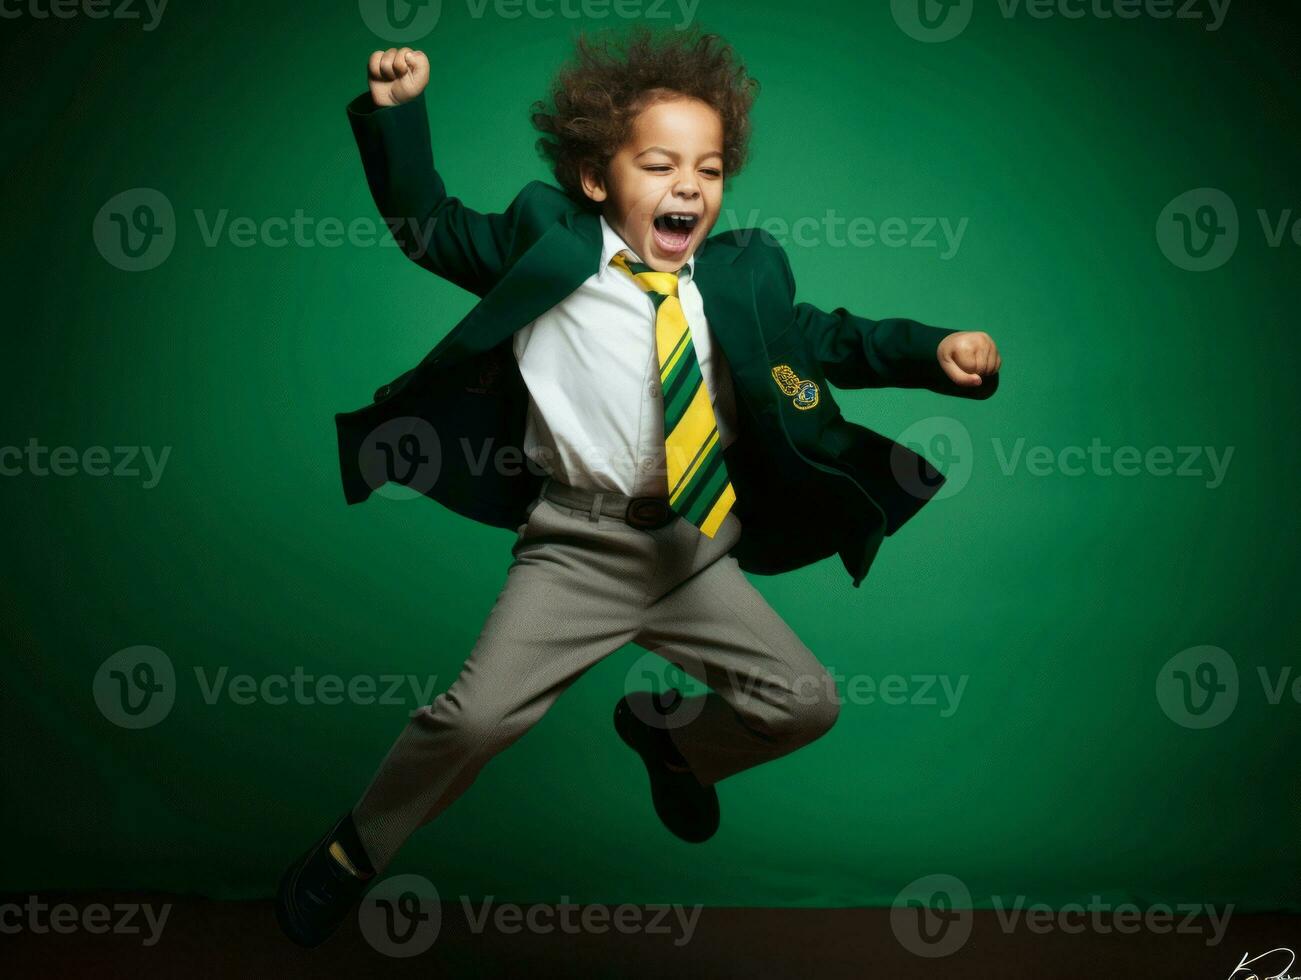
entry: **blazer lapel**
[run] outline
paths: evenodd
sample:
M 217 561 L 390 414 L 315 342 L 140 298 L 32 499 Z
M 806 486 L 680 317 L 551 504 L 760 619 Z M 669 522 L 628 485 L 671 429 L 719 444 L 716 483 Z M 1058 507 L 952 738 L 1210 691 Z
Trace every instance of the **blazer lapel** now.
M 754 274 L 752 270 L 741 273 L 732 266 L 740 249 L 730 244 L 715 242 L 707 244 L 697 257 L 695 273 L 710 331 L 735 373 L 745 373 L 746 366 L 763 360 L 764 350 L 760 327 L 755 310 Z
M 458 325 L 434 353 L 438 360 L 454 360 L 487 352 L 570 295 L 594 272 L 600 255 L 599 218 L 584 212 L 571 212 L 550 227 L 511 267 L 497 284 Z

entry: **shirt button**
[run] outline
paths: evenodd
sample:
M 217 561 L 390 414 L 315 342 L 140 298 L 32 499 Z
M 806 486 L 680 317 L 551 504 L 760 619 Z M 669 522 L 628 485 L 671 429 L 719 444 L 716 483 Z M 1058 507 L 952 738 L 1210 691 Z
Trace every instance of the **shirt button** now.
M 653 382 L 648 385 L 648 394 L 652 397 L 659 395 L 659 386 L 657 382 Z

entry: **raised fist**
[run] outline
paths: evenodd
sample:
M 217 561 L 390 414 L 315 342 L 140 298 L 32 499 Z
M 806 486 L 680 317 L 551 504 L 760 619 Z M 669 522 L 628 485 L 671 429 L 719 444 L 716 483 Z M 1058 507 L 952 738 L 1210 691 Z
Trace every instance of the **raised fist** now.
M 1000 372 L 1002 360 L 995 343 L 989 335 L 982 331 L 962 331 L 947 335 L 938 345 L 937 358 L 946 375 L 955 383 L 962 386 L 980 386 L 983 378 Z
M 422 93 L 430 79 L 430 68 L 428 60 L 423 52 L 404 47 L 372 52 L 368 65 L 368 81 L 371 97 L 376 107 L 388 107 L 411 101 Z

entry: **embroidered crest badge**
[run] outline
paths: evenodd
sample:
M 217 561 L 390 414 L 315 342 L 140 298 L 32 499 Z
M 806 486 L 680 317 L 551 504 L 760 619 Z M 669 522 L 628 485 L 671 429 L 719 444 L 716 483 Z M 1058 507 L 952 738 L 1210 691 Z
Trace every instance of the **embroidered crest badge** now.
M 819 388 L 814 381 L 800 379 L 789 365 L 779 364 L 771 369 L 772 376 L 783 394 L 792 396 L 792 402 L 797 409 L 806 410 L 814 408 L 819 403 Z

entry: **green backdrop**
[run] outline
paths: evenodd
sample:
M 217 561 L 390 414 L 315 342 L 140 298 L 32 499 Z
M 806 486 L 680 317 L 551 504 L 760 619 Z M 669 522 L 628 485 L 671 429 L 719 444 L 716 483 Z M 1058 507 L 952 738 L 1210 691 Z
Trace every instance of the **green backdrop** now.
M 1215 30 L 1187 18 L 1035 16 L 1011 4 L 978 3 L 958 36 L 936 43 L 901 4 L 701 0 L 692 22 L 730 38 L 761 82 L 751 166 L 727 189 L 723 227 L 764 222 L 787 244 L 803 301 L 993 333 L 1005 357 L 1002 390 L 987 403 L 889 389 L 838 394 L 847 417 L 922 448 L 949 473 L 951 491 L 888 542 L 860 590 L 836 559 L 754 584 L 842 682 L 843 714 L 831 733 L 803 750 L 720 783 L 724 826 L 707 847 L 679 844 L 653 817 L 641 768 L 609 728 L 609 711 L 644 652 L 630 645 L 593 669 L 441 819 L 413 836 L 391 870 L 426 873 L 445 896 L 796 906 L 886 904 L 920 875 L 956 875 L 979 908 L 1001 895 L 1044 901 L 1233 902 L 1240 910 L 1299 908 L 1296 476 L 1299 123 L 1297 53 L 1272 51 L 1280 26 L 1242 4 Z M 4 177 L 3 594 L 6 840 L 0 888 L 153 887 L 223 897 L 268 896 L 282 865 L 357 797 L 418 699 L 406 689 L 399 704 L 238 698 L 244 687 L 300 672 L 350 679 L 411 675 L 441 691 L 456 675 L 505 579 L 511 535 L 464 520 L 422 498 L 343 505 L 332 418 L 420 359 L 474 302 L 363 233 L 376 218 L 344 115 L 378 39 L 355 4 L 177 3 L 156 22 L 22 16 L 4 20 Z M 661 29 L 683 21 L 681 8 L 446 3 L 420 45 L 434 62 L 429 107 L 437 160 L 451 192 L 481 210 L 500 210 L 528 179 L 547 179 L 526 115 L 580 28 L 632 24 L 602 9 L 633 9 Z M 109 704 L 139 645 L 157 649 L 158 719 L 129 715 Z M 138 272 L 114 233 L 149 217 L 166 260 Z M 221 672 L 253 678 L 207 695 Z

